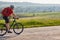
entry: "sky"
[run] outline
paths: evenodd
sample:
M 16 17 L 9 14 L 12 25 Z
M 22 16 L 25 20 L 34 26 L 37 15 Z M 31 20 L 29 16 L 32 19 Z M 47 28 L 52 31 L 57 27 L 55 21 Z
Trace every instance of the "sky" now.
M 60 4 L 60 0 L 0 0 L 0 1 L 9 2 L 30 2 L 35 3 L 46 4 Z

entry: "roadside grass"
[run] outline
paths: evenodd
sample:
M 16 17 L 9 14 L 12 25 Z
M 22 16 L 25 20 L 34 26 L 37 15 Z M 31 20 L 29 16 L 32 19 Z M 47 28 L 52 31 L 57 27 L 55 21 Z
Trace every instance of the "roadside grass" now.
M 32 28 L 32 27 L 46 27 L 47 26 L 48 27 L 48 26 L 60 26 L 60 12 L 46 12 L 46 13 L 35 13 L 35 15 L 32 14 L 32 13 L 31 14 L 30 13 L 26 15 L 26 14 L 24 14 L 25 16 L 33 16 L 33 17 L 24 17 L 24 18 L 21 18 L 19 20 L 16 21 L 19 22 L 23 24 L 25 28 Z M 4 23 L 4 20 L 0 20 L 0 25 L 1 23 Z M 23 14 L 20 14 L 20 15 L 23 15 Z M 30 15 L 29 15 L 30 14 Z
M 60 25 L 60 19 L 20 19 L 20 21 L 26 28 L 30 27 L 28 28 L 33 27 L 38 27 L 51 26 L 56 26 Z

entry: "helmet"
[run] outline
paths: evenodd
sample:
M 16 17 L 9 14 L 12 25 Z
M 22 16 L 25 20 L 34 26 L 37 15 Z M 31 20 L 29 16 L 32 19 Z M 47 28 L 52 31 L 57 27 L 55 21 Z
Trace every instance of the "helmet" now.
M 14 6 L 14 5 L 10 5 L 10 6 L 13 10 Z

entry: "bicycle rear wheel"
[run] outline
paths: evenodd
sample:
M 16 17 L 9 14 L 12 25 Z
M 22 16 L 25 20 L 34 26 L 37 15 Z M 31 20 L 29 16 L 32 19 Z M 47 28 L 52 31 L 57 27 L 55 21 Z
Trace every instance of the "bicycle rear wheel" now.
M 5 25 L 4 24 L 0 24 L 0 36 L 4 36 L 5 35 L 7 31 Z
M 14 33 L 19 34 L 21 34 L 23 32 L 24 28 L 24 26 L 20 23 L 16 23 L 13 27 L 13 29 Z

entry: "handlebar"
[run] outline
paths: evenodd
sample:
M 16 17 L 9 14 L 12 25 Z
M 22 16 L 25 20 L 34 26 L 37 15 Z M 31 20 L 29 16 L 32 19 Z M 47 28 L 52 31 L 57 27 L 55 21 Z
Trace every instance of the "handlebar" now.
M 20 19 L 17 17 L 15 18 L 14 16 L 13 19 Z

